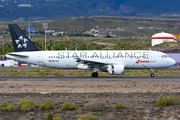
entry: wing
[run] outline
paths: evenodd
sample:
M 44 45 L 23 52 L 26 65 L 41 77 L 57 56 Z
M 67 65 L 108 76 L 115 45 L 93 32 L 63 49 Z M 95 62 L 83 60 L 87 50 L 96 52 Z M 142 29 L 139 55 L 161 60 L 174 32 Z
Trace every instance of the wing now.
M 96 67 L 101 68 L 106 68 L 106 65 L 111 65 L 112 63 L 105 61 L 97 59 L 88 59 L 74 58 L 78 60 L 76 62 L 79 64 L 83 64 L 88 66 L 88 68 L 92 68 Z

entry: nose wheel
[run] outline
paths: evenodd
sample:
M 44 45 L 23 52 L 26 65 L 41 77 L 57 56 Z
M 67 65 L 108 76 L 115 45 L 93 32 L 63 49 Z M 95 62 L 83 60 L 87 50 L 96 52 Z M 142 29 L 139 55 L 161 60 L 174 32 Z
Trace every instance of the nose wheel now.
M 155 76 L 152 72 L 151 75 L 151 77 L 154 77 Z
M 151 69 L 151 77 L 154 77 L 155 76 L 153 72 L 153 69 L 151 67 L 150 71 Z
M 92 77 L 98 77 L 98 73 L 97 72 L 93 72 L 92 75 Z

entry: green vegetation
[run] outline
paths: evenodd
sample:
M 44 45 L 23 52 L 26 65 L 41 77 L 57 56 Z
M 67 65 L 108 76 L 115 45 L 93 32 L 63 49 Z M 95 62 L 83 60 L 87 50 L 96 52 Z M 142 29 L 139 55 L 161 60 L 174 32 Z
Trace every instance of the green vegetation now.
M 4 69 L 0 69 L 0 76 L 33 76 L 91 76 L 91 73 L 94 71 L 86 70 L 60 70 L 48 68 L 44 68 L 26 69 L 16 69 L 2 68 Z M 148 69 L 129 69 L 127 70 L 126 68 L 124 75 L 115 75 L 118 76 L 150 76 L 150 70 Z M 154 69 L 154 72 L 156 76 L 180 76 L 180 71 L 176 69 L 172 70 L 162 69 Z M 107 73 L 108 72 L 103 72 L 99 71 L 99 76 L 112 76 Z M 57 74 L 54 74 L 55 73 Z
M 85 105 L 85 109 L 89 111 L 102 111 L 106 109 L 106 107 L 105 103 L 101 101 L 95 101 L 97 100 L 90 102 Z
M 163 106 L 163 107 L 171 105 L 175 105 L 180 103 L 179 98 L 178 98 L 174 96 L 169 96 L 162 98 L 160 97 L 158 101 L 157 99 L 155 103 L 156 107 Z
M 61 106 L 61 110 L 77 110 L 78 108 L 75 104 L 68 101 L 66 102 Z
M 16 106 L 12 105 L 8 105 L 6 109 L 9 111 L 15 111 Z
M 157 107 L 161 106 L 165 107 L 166 106 L 175 105 L 177 106 L 168 107 L 169 110 L 173 109 L 173 112 L 178 113 L 179 105 L 176 104 L 180 103 L 179 99 L 176 97 L 169 94 L 172 94 L 170 93 L 157 93 L 155 94 L 163 96 L 165 95 L 171 95 L 166 97 L 161 98 L 160 96 L 159 100 L 153 101 L 137 101 L 137 102 L 133 100 L 127 101 L 123 101 L 128 108 L 129 109 L 122 109 L 126 107 L 122 103 L 118 103 L 115 101 L 109 101 L 109 100 L 104 102 L 102 101 L 92 101 L 88 103 L 87 102 L 89 101 L 76 101 L 76 103 L 80 106 L 80 110 L 68 112 L 69 111 L 62 111 L 58 112 L 58 116 L 59 115 L 64 119 L 68 119 L 89 120 L 97 120 L 100 116 L 102 120 L 103 119 L 107 118 L 108 119 L 117 119 L 122 118 L 125 116 L 133 115 L 134 117 L 139 119 L 141 116 L 145 116 L 147 115 L 146 113 L 148 112 L 154 116 L 157 116 L 161 114 L 167 110 L 168 109 L 162 109 L 162 107 L 158 108 L 159 109 L 154 109 L 152 108 L 155 106 L 154 105 L 149 103 L 154 103 Z M 39 104 L 39 108 L 42 110 L 47 110 L 45 111 L 40 111 L 39 110 L 41 119 L 52 120 L 60 120 L 60 117 L 56 116 L 55 112 L 50 112 L 49 109 L 50 108 L 54 109 L 56 107 L 54 101 L 45 101 Z M 114 98 L 119 98 L 119 96 L 121 96 L 129 98 L 129 94 L 132 98 L 137 97 L 148 97 L 152 96 L 153 93 L 148 92 L 146 93 L 135 93 L 135 95 L 125 93 L 118 93 L 114 94 L 110 93 L 99 93 L 95 95 L 102 95 L 105 97 L 100 96 L 98 97 L 101 98 L 105 98 L 103 97 L 112 98 L 113 96 L 111 95 L 118 95 Z M 5 115 L 9 114 L 10 115 L 14 114 L 19 115 L 19 113 L 24 115 L 24 113 L 19 111 L 19 109 L 15 109 L 15 105 L 12 105 L 8 103 L 4 103 L 0 105 L 1 115 Z M 24 111 L 30 111 L 30 109 L 26 110 L 23 109 L 18 106 L 20 106 L 26 108 L 30 108 L 29 106 L 35 105 L 34 101 L 28 100 L 21 100 L 17 105 L 18 107 Z M 72 103 L 67 101 L 62 105 L 61 110 L 77 110 L 77 106 L 76 105 Z M 96 97 L 91 93 L 87 96 L 86 92 L 83 94 L 79 94 L 73 95 L 75 94 L 71 95 L 75 97 L 78 96 L 83 98 Z M 35 111 L 37 110 L 26 113 L 27 114 L 34 115 L 39 111 Z M 43 108 L 43 104 L 44 105 L 52 106 L 47 109 Z M 143 106 L 142 108 L 138 109 L 137 110 L 137 106 Z M 61 102 L 58 102 L 58 106 L 61 106 Z M 111 107 L 112 105 L 115 109 L 119 109 L 120 110 L 115 110 Z M 42 106 L 43 109 L 40 108 L 41 104 Z M 83 104 L 87 103 L 85 106 Z M 168 114 L 166 115 L 172 115 L 170 114 L 172 113 Z M 177 93 L 173 93 L 173 95 L 175 94 Z M 57 110 L 55 110 L 56 112 L 57 114 Z M 16 113 L 14 112 L 18 112 L 18 114 Z M 67 93 L 65 96 L 68 95 Z M 154 111 L 149 111 L 152 110 L 153 109 L 153 110 Z M 33 109 L 32 107 L 31 110 Z
M 65 18 L 61 19 L 52 21 L 47 21 L 49 26 L 49 28 L 59 31 L 63 31 L 71 36 L 85 36 L 87 35 L 82 33 L 96 27 L 96 24 L 99 23 L 99 28 L 104 29 L 109 29 L 107 30 L 114 29 L 112 34 L 116 34 L 119 37 L 126 37 L 130 38 L 133 37 L 137 37 L 146 36 L 150 38 L 151 36 L 152 35 L 158 32 L 162 32 L 162 30 L 166 29 L 166 31 L 171 31 L 169 32 L 178 31 L 178 29 L 169 27 L 169 23 L 163 24 L 162 23 L 158 21 L 148 20 L 147 21 L 143 20 L 127 20 L 109 19 L 102 19 L 84 18 Z M 40 22 L 37 22 L 32 24 L 32 26 L 41 31 L 43 31 L 42 24 L 44 21 Z M 124 31 L 116 30 L 116 28 L 124 28 Z M 149 27 L 153 27 L 153 29 L 149 29 Z M 144 29 L 139 29 L 139 27 L 141 27 Z M 159 29 L 156 28 L 161 28 Z
M 25 100 L 27 99 L 23 100 L 19 100 L 21 101 L 17 104 L 17 107 L 24 111 L 29 111 L 33 109 L 35 109 L 33 108 L 37 105 L 36 104 L 33 100 L 27 100 L 29 99 Z
M 60 117 L 54 117 L 53 120 L 60 120 Z
M 128 38 L 82 38 L 84 37 L 78 38 L 78 37 L 76 38 L 70 38 L 70 40 L 65 39 L 67 38 L 61 39 L 54 39 L 53 42 L 54 50 L 65 50 L 66 48 L 69 50 L 75 50 L 76 48 L 76 43 L 77 45 L 77 50 L 137 50 L 153 48 L 166 47 L 180 46 L 180 42 L 175 43 L 173 42 L 168 43 L 164 43 L 151 47 L 151 39 L 146 39 Z M 12 42 L 8 42 L 10 43 L 5 43 L 3 48 L 1 44 L 0 51 L 0 52 L 2 55 L 7 53 L 14 52 L 13 45 L 12 47 Z M 33 42 L 40 50 L 44 50 L 45 49 L 44 44 L 45 44 L 43 40 L 44 38 L 37 40 L 32 38 Z M 47 39 L 47 47 L 46 45 L 47 50 L 50 50 L 50 39 L 53 39 L 51 38 L 50 37 L 48 41 Z M 112 45 L 108 45 L 109 43 L 114 44 Z M 4 48 L 4 52 L 3 50 Z
M 2 104 L 1 104 L 0 108 L 4 111 L 14 111 L 16 107 L 16 106 L 6 103 Z
M 1 104 L 0 108 L 3 110 L 6 110 L 7 106 L 9 106 L 9 104 L 7 103 L 3 103 L 5 104 Z
M 116 109 L 120 109 L 124 108 L 124 105 L 121 103 L 116 103 L 118 104 L 114 105 L 115 110 Z
M 50 101 L 46 101 L 42 102 L 39 106 L 39 109 L 43 110 L 56 109 L 57 109 L 57 105 L 56 107 L 54 100 Z
M 82 115 L 77 119 L 80 120 L 94 120 L 98 118 L 93 115 L 85 114 L 86 115 Z
M 55 116 L 56 115 L 52 112 L 48 112 L 50 113 L 45 114 L 45 118 L 48 120 L 53 120 L 53 119 Z
M 171 47 L 171 45 L 177 45 L 177 48 L 180 44 L 180 42 L 174 43 L 165 43 L 151 47 L 151 35 L 152 35 L 158 32 L 162 32 L 162 30 L 166 29 L 166 32 L 174 33 L 175 34 L 179 34 L 179 29 L 177 28 L 169 28 L 169 24 L 168 22 L 165 26 L 164 24 L 160 24 L 156 21 L 149 21 L 143 22 L 134 20 L 132 21 L 126 20 L 104 19 L 82 18 L 63 18 L 63 19 L 51 21 L 48 21 L 49 27 L 49 28 L 54 30 L 57 31 L 64 31 L 64 35 L 54 36 L 50 34 L 47 35 L 47 50 L 50 50 L 50 40 L 53 40 L 53 46 L 54 50 L 65 50 L 66 48 L 69 50 L 75 50 L 76 48 L 76 43 L 77 45 L 77 50 L 121 50 L 128 50 L 126 49 L 134 50 L 147 49 L 151 48 L 164 47 Z M 115 29 L 111 32 L 117 36 L 117 38 L 102 38 L 88 37 L 91 36 L 84 33 L 83 32 L 87 31 L 93 28 L 95 28 L 97 22 L 98 24 L 99 22 L 99 27 L 103 29 L 109 29 L 107 30 Z M 31 37 L 31 39 L 36 46 L 41 50 L 45 49 L 44 44 L 45 46 L 44 39 L 44 30 L 42 27 L 42 22 L 37 22 L 30 24 L 32 25 L 34 29 L 39 30 L 39 32 Z M 13 47 L 12 42 L 8 42 L 1 44 L 0 51 L 1 54 L 5 54 L 14 51 Z M 21 22 L 21 26 L 22 28 L 26 28 L 26 26 L 27 22 Z M 109 46 L 105 44 L 98 44 L 101 43 L 112 43 L 117 45 L 111 45 Z M 125 31 L 119 31 L 115 28 L 121 28 L 121 27 L 125 29 Z M 7 36 L 1 40 L 11 39 L 8 34 Z M 65 33 L 69 36 L 69 40 L 65 37 Z M 141 26 L 145 28 L 146 29 L 140 29 L 137 27 Z M 3 22 L 2 25 L 8 24 L 8 22 Z M 149 26 L 154 27 L 154 29 L 149 29 Z M 162 28 L 157 30 L 156 28 Z M 26 32 L 26 29 L 22 30 Z M 4 51 L 3 53 L 3 49 L 4 47 Z

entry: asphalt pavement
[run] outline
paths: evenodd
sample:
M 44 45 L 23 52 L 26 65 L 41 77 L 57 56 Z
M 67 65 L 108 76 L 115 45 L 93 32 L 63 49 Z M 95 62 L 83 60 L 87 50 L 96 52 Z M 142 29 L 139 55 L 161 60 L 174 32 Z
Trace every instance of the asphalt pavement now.
M 49 77 L 45 76 L 43 77 L 0 77 L 0 81 L 7 80 L 144 80 L 142 79 L 147 80 L 158 80 L 156 79 L 161 80 L 180 80 L 180 76 L 157 76 L 153 77 L 147 76 L 101 76 L 97 77 L 85 76 L 70 76 L 60 77 L 62 76 L 56 77 Z

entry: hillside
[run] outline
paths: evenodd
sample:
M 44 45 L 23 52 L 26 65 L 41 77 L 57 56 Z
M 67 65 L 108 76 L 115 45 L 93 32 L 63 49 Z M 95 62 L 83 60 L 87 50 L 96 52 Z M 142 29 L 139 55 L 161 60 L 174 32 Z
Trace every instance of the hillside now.
M 178 34 L 180 33 L 180 29 L 178 28 L 170 28 L 169 26 L 175 22 L 169 22 L 153 21 L 148 21 L 142 20 L 144 21 L 134 20 L 120 20 L 106 19 L 102 19 L 84 18 L 64 18 L 59 20 L 47 21 L 35 22 L 31 24 L 32 28 L 35 29 L 42 31 L 43 31 L 42 24 L 44 22 L 48 22 L 49 29 L 52 29 L 56 31 L 62 31 L 70 33 L 76 33 L 88 31 L 91 29 L 96 28 L 96 24 L 98 23 L 100 31 L 101 30 L 108 29 L 125 28 L 125 31 L 116 31 L 118 30 L 113 31 L 113 33 L 119 36 L 125 37 L 140 36 L 149 36 L 150 39 L 150 36 L 158 32 L 163 32 L 161 31 L 168 32 L 174 34 Z M 180 25 L 180 22 L 176 22 L 178 24 L 176 25 L 177 27 L 179 23 Z M 143 29 L 139 29 L 139 27 L 145 28 Z M 154 29 L 149 29 L 149 27 L 151 27 Z
M 89 17 L 93 15 L 124 16 L 156 16 L 156 17 L 163 14 L 166 14 L 165 16 L 169 16 L 167 14 L 179 14 L 180 12 L 180 6 L 179 8 L 180 1 L 176 0 L 161 0 L 157 1 L 153 0 L 140 0 L 136 1 L 132 0 L 93 0 L 89 1 L 85 0 L 38 0 L 34 1 L 22 0 L 18 0 L 14 1 L 10 0 L 2 0 L 4 1 L 0 1 L 0 8 L 1 20 L 12 20 L 21 18 L 24 20 L 29 20 L 56 19 L 70 17 L 78 17 L 82 16 L 85 17 Z

